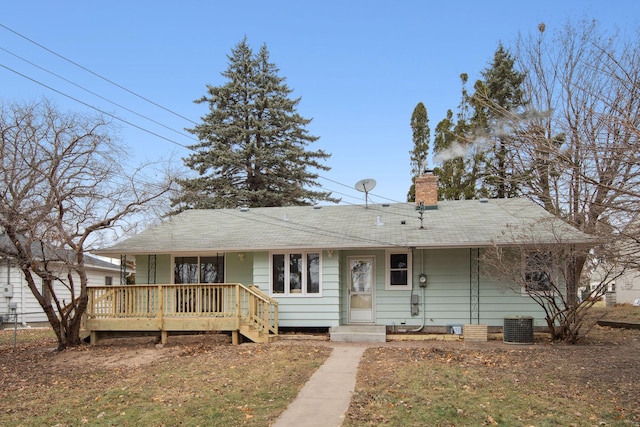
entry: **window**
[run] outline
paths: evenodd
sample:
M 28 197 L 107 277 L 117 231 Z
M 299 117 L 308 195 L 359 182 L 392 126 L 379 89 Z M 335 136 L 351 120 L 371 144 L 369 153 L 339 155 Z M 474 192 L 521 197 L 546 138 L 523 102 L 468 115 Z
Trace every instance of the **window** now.
M 209 257 L 200 257 L 200 283 L 224 283 L 224 256 L 211 256 Z
M 412 272 L 411 265 L 411 256 L 410 252 L 387 252 L 387 259 L 386 288 L 388 290 L 402 290 L 411 289 L 412 285 L 411 276 Z
M 105 284 L 106 286 L 110 286 L 113 285 L 113 277 L 111 276 L 105 276 Z
M 537 293 L 554 292 L 554 286 L 552 278 L 553 264 L 551 253 L 545 252 L 533 252 L 526 255 L 524 270 L 525 293 Z
M 315 252 L 301 253 L 276 253 L 272 254 L 271 279 L 271 288 L 273 294 L 298 295 L 318 295 L 320 292 L 320 254 Z
M 215 256 L 206 256 L 200 257 L 196 256 L 186 257 L 176 257 L 174 261 L 174 284 L 199 283 L 224 283 L 224 255 L 217 255 Z
M 225 279 L 224 268 L 225 261 L 224 254 L 212 256 L 174 257 L 174 284 L 185 284 L 224 283 Z M 224 312 L 225 307 L 224 298 L 224 289 L 209 287 L 200 288 L 187 286 L 176 288 L 174 298 L 174 310 L 178 313 L 208 313 L 208 315 L 216 315 L 216 313 Z

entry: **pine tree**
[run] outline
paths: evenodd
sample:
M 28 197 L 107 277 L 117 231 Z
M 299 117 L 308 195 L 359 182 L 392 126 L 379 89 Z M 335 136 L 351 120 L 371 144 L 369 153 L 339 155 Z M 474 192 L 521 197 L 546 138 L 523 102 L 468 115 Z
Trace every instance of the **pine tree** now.
M 482 72 L 483 80 L 477 81 L 474 86 L 475 92 L 471 100 L 474 110 L 474 114 L 471 120 L 476 130 L 476 137 L 485 139 L 490 142 L 491 147 L 485 150 L 485 156 L 486 160 L 484 174 L 483 189 L 489 196 L 500 198 L 517 196 L 520 192 L 517 177 L 513 176 L 513 154 L 512 143 L 515 133 L 514 129 L 509 129 L 507 123 L 512 122 L 512 117 L 525 104 L 522 86 L 525 75 L 514 68 L 515 60 L 505 48 L 500 44 L 495 53 L 492 64 Z
M 427 165 L 427 159 L 429 150 L 430 132 L 429 122 L 427 110 L 423 103 L 419 102 L 414 109 L 411 118 L 410 125 L 412 130 L 413 148 L 410 153 L 412 181 L 423 172 Z M 415 201 L 415 186 L 412 182 L 408 195 L 408 201 Z
M 452 110 L 448 110 L 446 118 L 440 121 L 435 129 L 434 148 L 434 161 L 440 164 L 433 169 L 439 180 L 439 200 L 452 200 L 471 199 L 477 196 L 476 185 L 479 179 L 478 166 L 483 156 L 473 145 L 469 137 L 471 126 L 468 119 L 469 111 L 469 96 L 465 86 L 468 80 L 468 75 L 464 73 L 460 75 L 462 87 L 461 101 L 455 122 Z
M 202 123 L 188 130 L 199 138 L 200 142 L 190 147 L 194 152 L 184 159 L 185 165 L 198 173 L 197 177 L 180 180 L 181 194 L 172 201 L 177 211 L 193 208 L 235 208 L 240 206 L 259 207 L 314 204 L 319 201 L 336 201 L 329 192 L 313 191 L 312 187 L 318 187 L 316 170 L 330 170 L 323 162 L 331 156 L 321 150 L 309 151 L 305 148 L 319 138 L 309 134 L 305 127 L 312 121 L 300 116 L 295 110 L 301 98 L 289 99 L 292 91 L 278 74 L 279 70 L 269 59 L 269 52 L 264 44 L 256 55 L 244 38 L 228 55 L 228 69 L 220 74 L 228 80 L 221 86 L 207 85 L 207 94 L 194 102 L 208 104 L 210 112 L 202 118 Z

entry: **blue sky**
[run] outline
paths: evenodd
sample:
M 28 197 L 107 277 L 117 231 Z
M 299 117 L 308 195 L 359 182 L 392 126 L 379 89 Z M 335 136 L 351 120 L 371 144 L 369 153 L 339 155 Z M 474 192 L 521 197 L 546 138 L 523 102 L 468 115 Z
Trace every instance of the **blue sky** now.
M 618 27 L 626 32 L 640 26 L 640 2 L 636 1 L 458 1 L 454 2 L 410 1 L 298 1 L 113 1 L 43 1 L 4 2 L 0 19 L 0 32 L 0 64 L 15 71 L 0 67 L 1 96 L 5 102 L 51 99 L 63 110 L 92 111 L 85 103 L 136 125 L 132 126 L 117 120 L 119 138 L 130 148 L 133 162 L 172 157 L 178 165 L 189 152 L 181 146 L 196 142 L 182 129 L 194 126 L 206 112 L 206 106 L 192 103 L 205 93 L 207 84 L 218 85 L 225 82 L 219 73 L 227 68 L 227 54 L 244 36 L 256 51 L 264 42 L 295 96 L 302 98 L 297 111 L 313 121 L 307 129 L 321 139 L 310 147 L 333 154 L 326 164 L 333 169 L 321 173 L 320 184 L 348 203 L 364 203 L 364 196 L 352 187 L 362 178 L 374 178 L 378 185 L 371 193 L 372 202 L 405 201 L 410 182 L 409 151 L 412 147 L 409 119 L 416 104 L 421 101 L 427 106 L 432 132 L 449 108 L 455 110 L 460 98 L 460 73 L 468 73 L 472 84 L 491 60 L 499 41 L 509 47 L 520 34 L 535 32 L 538 24 L 544 21 L 548 31 L 583 18 L 596 19 L 608 28 Z M 122 87 L 111 84 L 13 33 L 18 33 Z M 43 68 L 93 92 L 96 96 L 42 70 Z M 150 103 L 130 93 L 138 94 L 158 105 Z

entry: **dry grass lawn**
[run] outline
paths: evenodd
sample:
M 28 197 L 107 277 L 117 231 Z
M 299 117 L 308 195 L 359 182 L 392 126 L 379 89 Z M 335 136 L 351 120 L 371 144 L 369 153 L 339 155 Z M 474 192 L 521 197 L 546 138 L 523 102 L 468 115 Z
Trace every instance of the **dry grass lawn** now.
M 14 351 L 12 330 L 0 331 L 0 426 L 175 426 L 211 426 L 270 425 L 296 396 L 301 387 L 330 354 L 332 344 L 321 341 L 282 341 L 269 345 L 245 344 L 233 347 L 226 335 L 202 335 L 186 337 L 171 337 L 168 345 L 158 349 L 151 338 L 106 340 L 98 344 L 54 353 L 55 340 L 50 330 L 20 330 Z M 539 341 L 534 345 L 509 345 L 497 340 L 476 344 L 452 341 L 393 342 L 371 345 L 365 352 L 357 374 L 357 385 L 344 426 L 388 425 L 393 426 L 619 426 L 640 425 L 640 331 L 599 327 L 595 326 L 582 344 L 570 346 Z M 594 309 L 593 320 L 604 315 L 607 320 L 640 322 L 640 307 L 618 307 Z

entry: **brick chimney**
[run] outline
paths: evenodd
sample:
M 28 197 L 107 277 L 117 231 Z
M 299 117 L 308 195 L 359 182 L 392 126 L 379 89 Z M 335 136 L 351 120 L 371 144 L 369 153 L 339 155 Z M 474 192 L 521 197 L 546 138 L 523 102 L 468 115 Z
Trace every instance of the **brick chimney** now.
M 422 201 L 425 209 L 437 209 L 438 191 L 438 177 L 430 170 L 426 170 L 423 174 L 415 178 L 415 197 L 416 207 L 417 209 Z

